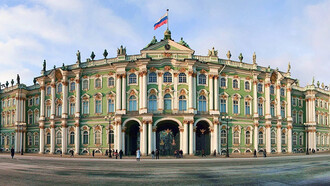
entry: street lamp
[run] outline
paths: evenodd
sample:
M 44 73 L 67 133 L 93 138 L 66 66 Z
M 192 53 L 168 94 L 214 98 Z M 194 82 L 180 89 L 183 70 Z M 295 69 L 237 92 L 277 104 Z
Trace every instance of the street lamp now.
M 306 130 L 306 136 L 307 140 L 305 141 L 307 141 L 306 146 L 307 146 L 306 155 L 309 155 L 309 146 L 308 148 L 309 145 L 308 140 L 309 142 L 308 135 L 308 130 Z
M 114 117 L 113 115 L 108 115 L 104 117 L 105 121 L 109 121 L 109 126 L 108 124 L 109 131 L 109 135 L 108 133 L 109 137 L 109 148 L 108 150 L 109 158 L 113 157 L 111 155 L 110 149 L 111 151 L 111 136 L 110 131 L 111 133 L 111 127 L 110 129 L 111 125 L 111 121 L 115 118 Z
M 226 131 L 227 142 L 226 153 L 226 157 L 229 157 L 229 144 L 228 135 L 229 137 L 228 128 L 228 123 L 231 119 L 232 121 L 232 117 L 227 115 L 228 116 L 224 116 L 223 114 L 222 119 L 222 120 L 226 121 L 227 126 Z

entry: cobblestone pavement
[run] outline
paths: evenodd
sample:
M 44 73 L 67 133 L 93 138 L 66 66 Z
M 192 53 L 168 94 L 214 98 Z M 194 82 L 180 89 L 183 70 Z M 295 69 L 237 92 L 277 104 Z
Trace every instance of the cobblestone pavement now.
M 256 185 L 330 185 L 330 154 L 302 156 L 288 156 L 260 158 L 231 158 L 177 159 L 163 159 L 157 160 L 147 159 L 143 159 L 139 162 L 133 159 L 126 159 L 118 160 L 114 159 L 70 158 L 18 155 L 13 159 L 3 153 L 0 157 L 0 185 L 80 185 L 84 184 L 91 185 L 235 185 L 239 184 Z

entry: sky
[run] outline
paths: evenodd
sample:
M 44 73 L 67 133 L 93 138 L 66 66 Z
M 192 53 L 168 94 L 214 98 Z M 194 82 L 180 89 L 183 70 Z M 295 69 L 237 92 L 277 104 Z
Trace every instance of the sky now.
M 226 53 L 230 49 L 233 60 L 237 60 L 241 52 L 246 63 L 252 63 L 252 54 L 256 52 L 258 65 L 273 68 L 278 68 L 282 71 L 286 71 L 289 61 L 291 65 L 291 76 L 300 80 L 300 86 L 311 84 L 314 75 L 316 80 L 329 85 L 330 34 L 330 1 L 314 0 L 292 0 L 288 1 L 272 0 L 230 0 L 226 1 L 198 0 L 185 1 L 177 0 L 158 1 L 154 0 L 16 0 L 0 0 L 0 83 L 16 78 L 16 74 L 20 74 L 22 82 L 28 85 L 33 84 L 33 77 L 40 76 L 43 60 L 47 59 L 47 69 L 51 69 L 54 65 L 58 66 L 75 63 L 77 50 L 80 50 L 83 62 L 94 51 L 97 59 L 102 58 L 103 50 L 107 49 L 110 57 L 115 57 L 117 48 L 121 45 L 126 46 L 128 55 L 138 54 L 151 40 L 153 36 L 162 40 L 166 25 L 154 30 L 153 25 L 169 8 L 169 27 L 172 33 L 172 38 L 177 42 L 182 37 L 198 55 L 207 55 L 209 49 L 215 47 L 220 58 L 226 58 Z

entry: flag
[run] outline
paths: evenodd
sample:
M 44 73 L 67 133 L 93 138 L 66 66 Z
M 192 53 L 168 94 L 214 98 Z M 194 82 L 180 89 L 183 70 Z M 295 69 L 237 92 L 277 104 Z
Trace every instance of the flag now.
M 155 30 L 159 27 L 163 25 L 168 23 L 168 13 L 165 13 L 154 25 L 154 30 Z

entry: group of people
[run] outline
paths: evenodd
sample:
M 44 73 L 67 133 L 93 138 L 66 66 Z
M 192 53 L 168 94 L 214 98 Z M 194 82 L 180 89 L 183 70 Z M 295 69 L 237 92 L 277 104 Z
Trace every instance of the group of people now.
M 179 158 L 183 158 L 183 151 L 181 150 L 175 150 L 174 153 L 174 157 Z
M 109 152 L 107 149 L 105 155 L 110 157 L 111 158 L 112 156 L 116 158 L 117 160 L 118 158 L 118 156 L 121 160 L 123 156 L 123 152 L 121 149 L 118 153 L 118 150 L 111 150 L 111 148 Z M 92 151 L 92 156 L 95 157 L 95 150 Z
M 263 151 L 263 156 L 266 157 L 267 157 L 267 153 L 265 148 Z M 257 150 L 255 148 L 254 153 L 254 157 L 257 157 Z

